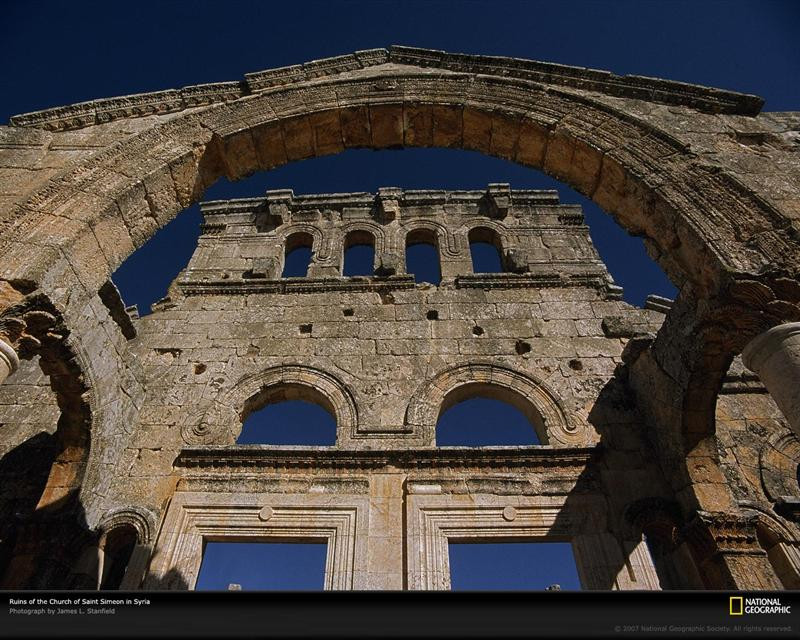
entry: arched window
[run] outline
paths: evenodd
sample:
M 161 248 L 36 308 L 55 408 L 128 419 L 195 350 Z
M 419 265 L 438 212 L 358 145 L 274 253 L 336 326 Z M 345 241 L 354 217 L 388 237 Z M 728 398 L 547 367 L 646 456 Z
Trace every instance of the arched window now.
M 435 233 L 428 229 L 417 229 L 410 232 L 406 237 L 406 273 L 415 275 L 415 283 L 426 282 L 438 285 L 441 280 L 441 273 L 437 238 Z
M 371 276 L 374 272 L 375 246 L 374 236 L 368 232 L 364 231 L 354 231 L 347 234 L 344 245 L 343 276 Z
M 245 403 L 243 427 L 236 444 L 330 446 L 336 443 L 336 422 L 334 408 L 324 396 L 313 388 L 297 384 L 286 384 L 266 388 Z
M 138 540 L 136 529 L 129 525 L 121 525 L 115 527 L 108 532 L 105 537 L 102 577 L 100 588 L 107 590 L 118 590 L 121 586 L 133 552 Z
M 299 232 L 291 235 L 286 239 L 285 246 L 285 255 L 284 266 L 282 274 L 282 278 L 293 277 L 307 277 L 308 271 L 312 256 L 313 238 L 310 234 L 303 232 Z
M 504 271 L 502 263 L 502 246 L 500 236 L 495 230 L 485 227 L 477 227 L 470 230 L 468 235 L 473 271 L 475 273 L 501 273 Z
M 470 383 L 458 387 L 445 396 L 441 407 L 436 429 L 436 445 L 441 446 L 503 446 L 538 445 L 546 443 L 544 423 L 541 416 L 532 404 L 519 394 L 504 387 L 480 383 Z

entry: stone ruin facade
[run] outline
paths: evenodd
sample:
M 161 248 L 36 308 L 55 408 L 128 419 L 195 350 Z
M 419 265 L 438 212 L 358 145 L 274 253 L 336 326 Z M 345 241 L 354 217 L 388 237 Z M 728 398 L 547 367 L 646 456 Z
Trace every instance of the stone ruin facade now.
M 717 89 L 544 63 L 392 47 L 251 74 L 239 81 L 87 102 L 14 117 L 0 131 L 0 582 L 4 588 L 192 589 L 206 540 L 327 540 L 326 589 L 448 589 L 448 540 L 558 540 L 571 542 L 582 586 L 587 589 L 793 589 L 800 586 L 800 279 L 800 113 L 761 113 L 761 98 Z M 109 276 L 131 253 L 221 176 L 236 179 L 289 162 L 358 147 L 392 148 L 407 146 L 457 147 L 479 151 L 541 170 L 586 194 L 644 243 L 680 291 L 675 302 L 651 296 L 643 310 L 625 303 L 590 241 L 579 206 L 561 205 L 554 191 L 513 191 L 504 183 L 480 191 L 406 191 L 298 196 L 287 190 L 252 199 L 205 203 L 202 235 L 191 261 L 148 316 L 125 308 Z M 529 416 L 542 444 L 522 447 L 437 447 L 435 426 L 442 409 L 478 393 L 506 400 Z M 309 399 L 336 419 L 336 444 L 330 448 L 235 444 L 246 416 L 263 405 L 285 398 Z M 443 277 L 438 285 L 416 284 L 405 268 L 405 246 L 418 241 L 435 245 Z M 343 252 L 353 242 L 375 246 L 374 275 L 343 277 Z M 503 273 L 472 273 L 470 241 L 492 243 L 501 253 Z M 307 245 L 314 255 L 306 278 L 281 278 L 286 250 Z

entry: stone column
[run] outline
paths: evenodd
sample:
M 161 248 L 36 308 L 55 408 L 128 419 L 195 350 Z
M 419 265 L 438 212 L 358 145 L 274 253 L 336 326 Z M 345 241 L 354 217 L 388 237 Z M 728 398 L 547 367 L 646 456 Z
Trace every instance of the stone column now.
M 757 336 L 747 344 L 742 353 L 743 364 L 758 375 L 796 434 L 800 435 L 800 321 L 776 326 Z
M 0 383 L 16 371 L 19 365 L 19 359 L 13 347 L 0 338 Z

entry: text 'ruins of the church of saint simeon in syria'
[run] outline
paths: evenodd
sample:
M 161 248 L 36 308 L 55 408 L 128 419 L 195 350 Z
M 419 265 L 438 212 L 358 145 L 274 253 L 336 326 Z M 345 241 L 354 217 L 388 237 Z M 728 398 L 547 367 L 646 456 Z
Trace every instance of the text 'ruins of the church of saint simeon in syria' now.
M 196 584 L 205 542 L 232 540 L 325 541 L 327 589 L 448 589 L 450 541 L 570 541 L 583 589 L 765 589 L 800 588 L 800 113 L 763 113 L 757 96 L 655 79 L 521 60 L 393 46 L 248 75 L 242 80 L 88 102 L 13 117 L 0 131 L 0 579 L 3 588 L 192 589 Z M 627 304 L 592 245 L 580 207 L 561 203 L 555 191 L 522 191 L 494 183 L 474 191 L 406 190 L 388 186 L 373 193 L 298 195 L 287 189 L 248 199 L 203 203 L 203 231 L 190 262 L 147 316 L 125 307 L 109 277 L 124 260 L 221 177 L 234 180 L 290 162 L 355 148 L 450 147 L 479 151 L 543 171 L 591 198 L 645 245 L 680 291 L 675 301 L 651 296 L 643 309 Z M 504 400 L 529 417 L 539 444 L 499 447 L 437 447 L 436 422 L 446 409 L 475 395 Z M 336 439 L 330 447 L 237 444 L 247 416 L 286 398 L 314 402 L 336 419 Z M 427 243 L 438 257 L 441 282 L 418 284 L 407 268 L 406 248 Z M 344 253 L 353 245 L 371 247 L 374 265 L 365 276 L 344 276 Z M 473 242 L 494 246 L 501 263 L 495 273 L 475 272 L 469 253 Z M 284 277 L 286 256 L 299 247 L 312 254 L 304 276 Z

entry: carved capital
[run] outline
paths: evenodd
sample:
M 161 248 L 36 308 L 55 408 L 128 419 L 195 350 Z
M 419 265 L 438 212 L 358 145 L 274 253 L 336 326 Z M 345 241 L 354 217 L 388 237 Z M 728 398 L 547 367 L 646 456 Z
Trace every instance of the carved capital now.
M 700 324 L 701 331 L 709 342 L 717 344 L 719 349 L 733 353 L 740 352 L 744 349 L 751 354 L 758 352 L 764 343 L 757 341 L 763 335 L 770 337 L 765 339 L 765 343 L 772 343 L 778 335 L 784 337 L 786 329 L 780 329 L 779 326 L 790 326 L 800 321 L 800 281 L 781 277 L 773 279 L 766 278 L 762 281 L 747 279 L 733 279 L 727 286 L 717 306 L 710 309 Z M 752 356 L 743 354 L 744 359 L 751 360 Z M 771 331 L 774 326 L 778 331 L 777 335 Z
M 758 555 L 765 555 L 757 540 L 756 528 L 758 517 L 754 514 L 745 516 L 725 513 L 699 511 L 692 520 L 681 531 L 681 538 L 689 544 L 693 554 L 698 561 L 702 563 L 717 554 Z
M 21 359 L 29 359 L 38 354 L 44 344 L 49 345 L 64 340 L 66 331 L 58 313 L 44 296 L 32 294 L 26 296 L 16 304 L 5 309 L 0 317 L 0 339 L 7 343 Z

